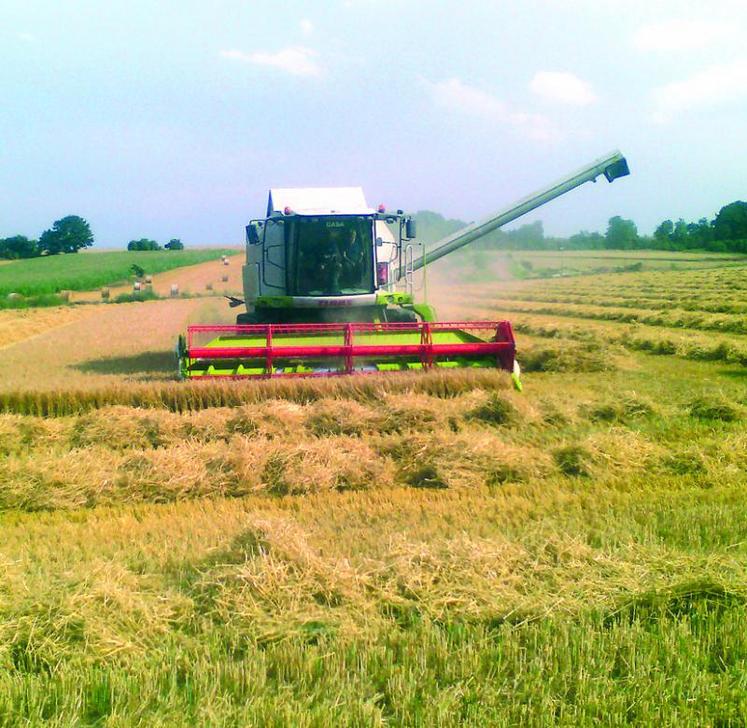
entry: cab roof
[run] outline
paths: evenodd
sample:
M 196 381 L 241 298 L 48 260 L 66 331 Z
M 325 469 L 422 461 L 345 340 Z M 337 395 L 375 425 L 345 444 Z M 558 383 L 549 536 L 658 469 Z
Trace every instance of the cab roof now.
M 294 213 L 304 215 L 327 215 L 331 214 L 350 215 L 371 214 L 375 211 L 367 205 L 362 187 L 319 187 L 317 188 L 273 188 L 269 190 L 267 216 L 283 212 L 287 206 Z

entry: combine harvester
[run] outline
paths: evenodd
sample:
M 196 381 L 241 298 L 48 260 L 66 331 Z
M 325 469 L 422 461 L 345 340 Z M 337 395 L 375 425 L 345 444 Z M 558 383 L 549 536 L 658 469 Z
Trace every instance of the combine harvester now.
M 361 188 L 271 189 L 265 218 L 251 221 L 246 228 L 246 263 L 242 269 L 245 300 L 229 297 L 231 307 L 246 305 L 247 312 L 239 314 L 236 325 L 193 325 L 178 341 L 179 373 L 182 378 L 262 378 L 300 376 L 329 376 L 354 373 L 440 368 L 497 367 L 510 371 L 520 388 L 512 328 L 508 321 L 437 322 L 435 312 L 427 303 L 414 301 L 414 276 L 416 271 L 575 188 L 602 175 L 610 182 L 629 173 L 627 162 L 618 151 L 597 160 L 540 191 L 429 246 L 416 244 L 415 220 L 401 210 L 389 213 L 382 204 L 375 210 L 368 207 Z

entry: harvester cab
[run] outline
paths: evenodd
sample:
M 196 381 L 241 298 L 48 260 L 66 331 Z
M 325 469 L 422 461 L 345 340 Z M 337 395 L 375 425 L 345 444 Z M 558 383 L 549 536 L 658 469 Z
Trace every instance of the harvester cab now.
M 403 212 L 369 207 L 360 187 L 270 189 L 266 217 L 252 220 L 246 228 L 246 262 L 242 269 L 244 300 L 229 296 L 231 306 L 247 305 L 233 326 L 192 325 L 177 345 L 181 377 L 267 378 L 281 376 L 326 376 L 354 373 L 466 367 L 499 367 L 513 373 L 515 383 L 519 386 L 513 332 L 508 321 L 437 322 L 434 310 L 425 302 L 414 301 L 414 274 L 433 262 L 602 174 L 609 182 L 629 174 L 627 162 L 620 152 L 612 152 L 541 190 L 427 247 L 416 243 L 415 219 Z
M 396 293 L 394 283 L 405 275 L 405 258 L 412 255 L 415 221 L 401 210 L 388 213 L 382 204 L 375 210 L 368 206 L 361 188 L 344 188 L 271 189 L 269 194 L 266 218 L 252 220 L 246 229 L 247 251 L 242 273 L 247 312 L 238 316 L 237 324 L 351 322 L 414 322 L 421 318 L 431 318 L 427 309 L 416 306 L 412 290 Z

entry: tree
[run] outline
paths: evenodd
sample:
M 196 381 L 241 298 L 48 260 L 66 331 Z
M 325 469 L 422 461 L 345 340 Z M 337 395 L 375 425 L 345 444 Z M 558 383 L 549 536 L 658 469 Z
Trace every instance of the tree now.
M 575 249 L 600 249 L 604 247 L 604 237 L 598 232 L 590 232 L 583 230 L 571 236 L 568 240 L 568 247 Z
M 169 250 L 183 250 L 184 246 L 180 239 L 172 239 L 163 247 Z
M 747 238 L 747 202 L 739 201 L 735 201 L 721 208 L 714 221 L 714 239 L 718 241 L 725 240 L 737 240 Z
M 143 238 L 138 240 L 133 240 L 128 243 L 127 250 L 130 251 L 153 251 L 161 249 L 160 245 L 154 240 L 147 239 Z
M 690 223 L 688 226 L 689 241 L 690 243 L 689 247 L 702 247 L 707 248 L 709 244 L 713 241 L 713 228 L 710 222 L 706 218 L 702 218 L 696 223 Z
M 21 235 L 18 235 L 3 239 L 0 239 L 0 258 L 12 259 L 29 258 L 35 257 L 39 255 L 39 250 L 37 241 L 28 239 L 27 237 Z
M 681 250 L 687 247 L 688 233 L 688 226 L 684 219 L 680 218 L 674 225 L 674 228 L 670 236 L 670 239 L 674 245 L 675 249 Z
M 605 247 L 609 249 L 630 249 L 634 248 L 638 239 L 637 227 L 633 221 L 625 219 L 619 216 L 616 216 L 609 219 L 608 226 L 605 237 Z
M 671 240 L 671 236 L 674 230 L 674 225 L 671 219 L 666 219 L 655 229 L 654 236 L 657 242 L 663 242 Z
M 418 211 L 415 216 L 417 224 L 418 239 L 426 243 L 433 243 L 463 227 L 468 224 L 460 220 L 452 219 L 446 219 L 440 214 L 430 211 Z
M 92 246 L 94 239 L 90 227 L 87 221 L 81 217 L 74 215 L 70 215 L 54 222 L 52 228 L 45 231 L 41 236 L 39 242 L 40 251 L 48 254 L 71 253 L 77 253 L 79 249 Z
M 544 248 L 544 231 L 542 221 L 538 220 L 533 223 L 522 225 L 518 228 L 508 232 L 508 238 L 512 246 L 521 249 L 540 248 Z

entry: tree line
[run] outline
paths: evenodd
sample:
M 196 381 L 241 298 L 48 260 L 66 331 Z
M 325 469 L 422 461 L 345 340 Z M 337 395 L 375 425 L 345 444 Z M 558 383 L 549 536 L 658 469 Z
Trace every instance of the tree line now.
M 497 230 L 474 243 L 470 248 L 474 250 L 496 248 L 527 249 L 619 249 L 704 250 L 714 252 L 747 253 L 747 202 L 735 201 L 722 207 L 713 220 L 702 218 L 696 222 L 664 220 L 655 230 L 652 236 L 639 235 L 635 221 L 618 216 L 610 218 L 605 233 L 582 231 L 567 238 L 545 237 L 541 220 L 509 231 Z M 93 244 L 94 239 L 88 222 L 80 216 L 70 215 L 57 221 L 36 240 L 20 235 L 0 239 L 0 258 L 17 259 L 76 252 Z M 420 238 L 426 242 L 434 242 L 466 225 L 463 221 L 445 218 L 431 211 L 419 211 L 417 216 Z M 157 241 L 145 238 L 128 242 L 127 251 L 181 250 L 185 247 L 179 239 L 173 238 L 162 247 Z
M 80 250 L 93 245 L 94 239 L 89 223 L 82 217 L 75 215 L 69 215 L 54 222 L 51 228 L 45 230 L 37 241 L 22 235 L 0 238 L 0 259 L 23 259 L 51 255 L 76 253 Z M 184 246 L 180 239 L 173 238 L 162 247 L 154 240 L 143 238 L 128 242 L 127 251 L 154 250 L 183 250 Z
M 704 217 L 695 222 L 688 222 L 681 218 L 674 222 L 670 219 L 663 220 L 657 227 L 652 236 L 639 235 L 635 223 L 631 220 L 616 216 L 610 219 L 605 234 L 582 232 L 568 238 L 568 248 L 656 249 L 678 251 L 698 249 L 713 252 L 724 252 L 747 253 L 747 202 L 736 201 L 722 207 L 712 221 Z
M 173 238 L 162 247 L 157 241 L 145 238 L 137 240 L 132 240 L 128 243 L 127 248 L 128 251 L 152 251 L 165 249 L 168 250 L 183 250 L 184 246 L 180 239 Z
M 605 233 L 582 231 L 567 238 L 545 237 L 542 222 L 537 221 L 509 231 L 497 230 L 474 243 L 470 248 L 475 250 L 500 248 L 507 249 L 620 249 L 624 250 L 653 249 L 678 251 L 695 249 L 716 252 L 747 253 L 747 202 L 735 201 L 721 208 L 713 220 L 702 218 L 696 222 L 664 220 L 656 229 L 652 236 L 640 235 L 634 221 L 618 216 L 610 217 Z M 467 224 L 459 220 L 448 220 L 437 214 L 429 211 L 417 212 L 419 237 L 427 242 L 434 242 Z
M 43 255 L 54 255 L 62 253 L 77 253 L 81 248 L 90 247 L 95 241 L 88 222 L 80 216 L 69 215 L 54 222 L 51 228 L 44 231 L 38 240 L 30 239 L 22 235 L 18 235 L 6 238 L 0 238 L 0 258 L 11 259 L 33 258 Z

